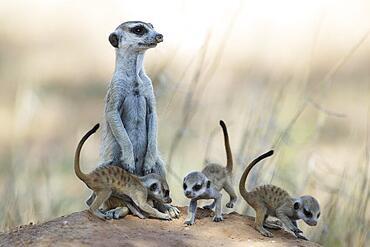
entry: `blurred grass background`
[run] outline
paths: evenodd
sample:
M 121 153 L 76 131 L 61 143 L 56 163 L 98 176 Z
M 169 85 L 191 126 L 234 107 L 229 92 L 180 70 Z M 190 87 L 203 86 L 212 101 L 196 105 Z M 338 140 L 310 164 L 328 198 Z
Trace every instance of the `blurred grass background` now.
M 328 246 L 364 246 L 370 243 L 369 181 L 370 37 L 370 1 L 303 0 L 219 1 L 71 1 L 63 0 L 41 1 L 0 1 L 0 230 L 4 231 L 19 224 L 38 222 L 86 208 L 84 202 L 90 191 L 75 177 L 72 167 L 74 151 L 78 141 L 85 132 L 102 119 L 105 93 L 114 68 L 114 52 L 106 37 L 122 22 L 128 20 L 141 20 L 153 23 L 156 30 L 164 34 L 164 43 L 147 52 L 145 63 L 147 72 L 153 81 L 158 104 L 160 150 L 167 163 L 172 196 L 177 205 L 188 204 L 182 193 L 181 179 L 188 171 L 201 169 L 205 158 L 225 164 L 223 141 L 218 121 L 223 118 L 228 125 L 236 165 L 235 174 L 235 188 L 245 166 L 256 156 L 274 147 L 276 154 L 254 170 L 249 182 L 249 187 L 270 182 L 287 189 L 293 195 L 311 194 L 320 200 L 322 208 L 322 217 L 317 227 L 301 226 L 310 239 Z M 93 169 L 98 164 L 99 133 L 86 144 L 82 154 L 82 164 L 85 171 Z M 242 213 L 254 214 L 241 198 L 236 209 Z

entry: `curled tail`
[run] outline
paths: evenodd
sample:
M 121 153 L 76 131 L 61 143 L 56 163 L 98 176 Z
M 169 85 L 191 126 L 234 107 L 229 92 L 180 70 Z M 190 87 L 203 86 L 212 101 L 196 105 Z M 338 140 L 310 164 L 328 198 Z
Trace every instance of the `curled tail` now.
M 224 136 L 224 142 L 226 154 L 227 160 L 226 170 L 229 172 L 231 172 L 233 168 L 233 162 L 232 151 L 231 153 L 229 138 L 227 128 L 225 122 L 222 120 L 220 120 L 220 125 L 222 128 Z
M 245 183 L 248 175 L 251 170 L 257 163 L 266 158 L 272 155 L 273 155 L 274 151 L 273 150 L 269 150 L 271 151 L 265 153 L 261 155 L 255 159 L 248 165 L 243 174 L 240 180 L 239 187 L 239 189 L 240 193 L 245 200 L 247 200 L 248 193 L 246 189 L 245 188 Z
M 87 178 L 87 174 L 85 174 L 81 171 L 80 166 L 80 154 L 82 147 L 85 142 L 92 134 L 96 132 L 96 131 L 99 127 L 99 124 L 96 124 L 94 127 L 83 136 L 78 145 L 75 152 L 74 164 L 74 168 L 76 176 L 80 179 L 85 182 L 88 177 Z

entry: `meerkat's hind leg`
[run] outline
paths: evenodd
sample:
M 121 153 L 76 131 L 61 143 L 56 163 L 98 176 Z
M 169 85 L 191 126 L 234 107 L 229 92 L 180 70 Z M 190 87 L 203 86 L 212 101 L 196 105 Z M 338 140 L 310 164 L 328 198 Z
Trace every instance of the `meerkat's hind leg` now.
M 260 232 L 263 236 L 269 237 L 273 237 L 273 234 L 264 228 L 263 224 L 264 224 L 265 219 L 267 211 L 266 207 L 263 205 L 257 205 L 259 206 L 255 208 L 256 213 L 255 224 L 255 229 Z
M 89 211 L 94 215 L 101 219 L 105 220 L 106 219 L 111 219 L 111 217 L 103 213 L 99 210 L 99 207 L 109 198 L 112 193 L 112 191 L 110 190 L 104 190 L 96 192 L 96 196 L 94 200 L 90 206 Z
M 225 191 L 229 194 L 230 198 L 229 202 L 226 205 L 227 208 L 233 208 L 237 200 L 237 196 L 235 191 L 232 185 L 231 181 L 226 181 L 224 185 L 224 187 Z

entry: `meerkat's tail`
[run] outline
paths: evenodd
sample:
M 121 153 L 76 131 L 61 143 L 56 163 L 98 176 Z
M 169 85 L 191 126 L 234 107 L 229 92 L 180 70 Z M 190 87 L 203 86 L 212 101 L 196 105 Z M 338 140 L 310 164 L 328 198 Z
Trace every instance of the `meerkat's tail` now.
M 85 142 L 92 134 L 96 132 L 100 125 L 98 124 L 95 125 L 95 126 L 84 135 L 78 144 L 78 145 L 75 152 L 74 164 L 74 168 L 76 176 L 80 179 L 85 182 L 88 179 L 87 174 L 83 173 L 80 168 L 80 154 L 82 147 Z
M 231 172 L 233 168 L 233 159 L 231 150 L 230 145 L 228 133 L 226 125 L 224 121 L 222 120 L 220 120 L 220 125 L 222 128 L 224 136 L 224 142 L 226 154 L 227 160 L 226 170 L 229 172 Z
M 243 174 L 240 180 L 239 187 L 239 189 L 240 193 L 245 200 L 247 200 L 248 194 L 248 193 L 245 187 L 245 183 L 248 175 L 251 170 L 257 163 L 266 158 L 273 155 L 274 151 L 273 150 L 269 150 L 271 151 L 265 153 L 261 155 L 255 159 L 248 165 Z

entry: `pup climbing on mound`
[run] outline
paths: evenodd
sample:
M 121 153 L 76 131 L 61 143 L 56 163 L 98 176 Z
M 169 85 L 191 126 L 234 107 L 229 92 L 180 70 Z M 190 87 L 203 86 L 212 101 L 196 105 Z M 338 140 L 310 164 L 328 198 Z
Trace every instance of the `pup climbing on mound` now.
M 232 175 L 233 161 L 227 129 L 225 124 L 221 119 L 220 124 L 223 130 L 226 154 L 227 158 L 227 163 L 226 167 L 220 166 L 222 165 L 212 163 L 207 165 L 201 172 L 191 172 L 184 178 L 183 185 L 184 193 L 186 197 L 191 199 L 185 224 L 190 225 L 194 224 L 197 206 L 197 201 L 200 199 L 214 199 L 213 203 L 203 208 L 212 209 L 215 207 L 215 215 L 212 221 L 219 222 L 223 220 L 221 204 L 221 199 L 222 195 L 220 192 L 223 188 L 230 196 L 230 200 L 225 206 L 229 208 L 233 208 L 237 198 L 236 194 L 232 186 Z
M 303 219 L 309 226 L 315 226 L 320 216 L 320 207 L 318 202 L 314 197 L 307 195 L 296 198 L 291 197 L 286 191 L 276 186 L 270 184 L 259 186 L 249 192 L 245 188 L 246 178 L 253 167 L 260 161 L 274 154 L 272 150 L 264 154 L 263 154 L 252 161 L 245 170 L 240 180 L 239 187 L 240 193 L 249 205 L 254 208 L 255 212 L 256 212 L 255 225 L 256 230 L 260 232 L 264 236 L 269 237 L 273 237 L 272 233 L 264 228 L 264 226 L 268 228 L 276 228 L 269 224 L 266 220 L 268 216 L 276 217 L 290 230 L 294 233 L 296 237 L 307 240 L 308 239 L 299 233 L 303 233 L 297 226 L 296 220 Z
M 101 219 L 106 219 L 117 218 L 113 215 L 104 213 L 99 210 L 99 207 L 106 202 L 111 195 L 113 193 L 124 200 L 131 199 L 134 205 L 135 205 L 141 210 L 149 214 L 149 216 L 166 220 L 171 220 L 171 216 L 169 214 L 161 213 L 147 202 L 149 198 L 164 203 L 171 203 L 171 199 L 169 196 L 168 186 L 166 182 L 159 174 L 149 174 L 142 177 L 138 177 L 128 172 L 122 168 L 114 165 L 100 166 L 87 175 L 80 170 L 80 165 L 79 160 L 82 147 L 85 141 L 99 128 L 99 124 L 96 124 L 91 130 L 86 133 L 80 141 L 75 152 L 74 167 L 76 176 L 84 182 L 89 188 L 95 192 L 96 196 L 94 197 L 89 209 L 91 213 Z

